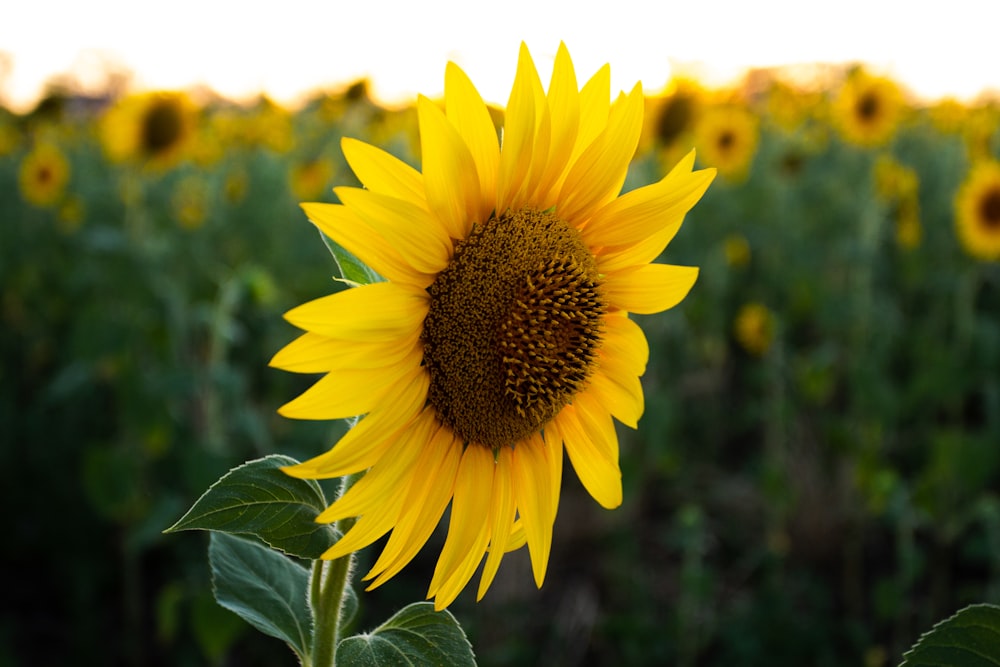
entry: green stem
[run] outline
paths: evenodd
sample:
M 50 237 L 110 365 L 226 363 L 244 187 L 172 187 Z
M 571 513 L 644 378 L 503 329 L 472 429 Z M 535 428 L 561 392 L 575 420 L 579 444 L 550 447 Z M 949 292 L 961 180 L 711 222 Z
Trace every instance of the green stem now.
M 312 667 L 335 667 L 335 651 L 339 639 L 341 615 L 344 605 L 345 592 L 353 560 L 353 553 L 335 560 L 317 560 L 313 562 L 311 586 L 311 601 L 315 622 L 313 632 Z
M 310 586 L 310 601 L 314 619 L 312 655 L 312 662 L 302 667 L 335 667 L 335 658 L 336 648 L 340 638 L 342 614 L 346 597 L 348 583 L 354 563 L 354 552 L 335 560 L 326 560 L 318 559 L 313 562 Z M 356 473 L 342 478 L 338 495 L 339 499 L 364 473 Z M 345 535 L 355 523 L 355 518 L 346 518 L 335 523 L 338 534 Z

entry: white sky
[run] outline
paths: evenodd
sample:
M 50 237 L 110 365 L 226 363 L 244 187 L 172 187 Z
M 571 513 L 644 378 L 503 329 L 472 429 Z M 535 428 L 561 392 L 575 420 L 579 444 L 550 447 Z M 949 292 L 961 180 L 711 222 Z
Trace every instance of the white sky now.
M 198 83 L 240 100 L 264 90 L 279 101 L 290 102 L 311 89 L 336 87 L 367 75 L 377 96 L 386 101 L 412 101 L 417 91 L 434 97 L 442 92 L 445 62 L 453 59 L 468 73 L 487 101 L 505 103 L 513 79 L 519 42 L 526 41 L 546 82 L 559 40 L 566 41 L 582 82 L 604 63 L 611 63 L 612 90 L 628 89 L 639 79 L 648 93 L 661 89 L 675 67 L 694 68 L 713 86 L 737 77 L 746 67 L 862 61 L 902 82 L 918 95 L 933 98 L 950 95 L 968 99 L 988 89 L 1000 89 L 1000 57 L 995 48 L 1000 4 L 995 0 L 951 0 L 947 4 L 889 0 L 723 0 L 595 1 L 495 0 L 486 3 L 469 0 L 280 0 L 266 4 L 244 0 L 12 0 L 3 12 L 0 27 L 0 101 L 21 110 L 33 104 L 48 77 L 75 71 L 83 84 L 99 88 L 103 81 L 87 63 L 117 62 L 134 72 L 133 83 L 139 88 L 181 88 Z

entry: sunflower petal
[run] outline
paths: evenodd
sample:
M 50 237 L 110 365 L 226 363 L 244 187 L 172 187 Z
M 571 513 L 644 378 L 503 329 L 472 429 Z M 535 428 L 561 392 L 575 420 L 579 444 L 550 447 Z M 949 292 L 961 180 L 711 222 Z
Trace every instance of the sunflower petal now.
M 406 200 L 393 197 L 358 188 L 348 187 L 338 187 L 333 190 L 343 203 L 358 215 L 361 219 L 394 247 L 410 266 L 423 273 L 435 274 L 447 266 L 452 250 L 448 233 L 436 217 L 424 208 Z
M 504 447 L 497 453 L 493 487 L 493 497 L 491 501 L 491 513 L 489 517 L 490 535 L 490 548 L 481 577 L 477 595 L 477 601 L 482 599 L 494 579 L 505 551 L 505 547 L 509 541 L 511 529 L 515 516 L 516 506 L 512 490 L 511 467 L 512 449 Z
M 536 105 L 541 84 L 534 64 L 526 45 L 521 43 L 517 70 L 513 87 L 507 104 L 497 183 L 497 199 L 495 209 L 498 214 L 519 207 L 522 197 L 521 192 L 531 166 L 537 119 Z
M 583 152 L 570 169 L 561 190 L 557 210 L 562 219 L 583 222 L 590 218 L 597 208 L 614 198 L 619 192 L 624 182 L 629 163 L 636 149 L 641 131 L 644 104 L 641 85 L 637 84 L 628 96 L 620 97 L 612 107 L 606 130 Z
M 631 246 L 665 229 L 667 233 L 656 238 L 668 244 L 680 227 L 685 215 L 702 196 L 715 176 L 715 170 L 702 170 L 697 172 L 679 173 L 673 171 L 657 183 L 636 189 L 615 199 L 597 211 L 582 231 L 584 241 L 590 246 Z
M 390 342 L 404 340 L 416 330 L 420 330 L 429 308 L 426 292 L 394 283 L 382 282 L 352 288 L 305 303 L 287 312 L 284 318 L 298 328 L 340 340 L 355 341 L 371 341 L 376 340 Z
M 514 485 L 514 492 L 519 514 L 524 524 L 535 583 L 540 588 L 544 580 L 550 553 L 555 510 L 552 504 L 550 486 L 551 480 L 549 460 L 545 457 L 544 444 L 539 436 L 518 443 L 514 450 L 512 473 Z
M 473 156 L 462 137 L 437 105 L 426 97 L 420 96 L 418 100 L 418 113 L 422 152 L 422 166 L 428 203 L 448 234 L 455 239 L 465 238 L 472 223 L 485 221 L 478 218 L 482 200 L 478 172 Z
M 309 220 L 325 235 L 347 250 L 375 272 L 389 281 L 415 285 L 422 290 L 434 280 L 430 275 L 415 270 L 400 254 L 396 249 L 355 213 L 341 204 L 315 203 L 305 203 L 301 205 Z
M 357 423 L 327 452 L 299 464 L 283 468 L 285 473 L 295 477 L 310 479 L 322 479 L 338 477 L 364 470 L 376 464 L 388 448 L 394 444 L 403 430 L 409 427 L 424 405 L 430 380 L 423 368 L 417 368 L 411 375 L 399 383 L 400 390 L 388 393 L 379 403 L 378 407 Z
M 370 191 L 408 201 L 416 205 L 426 207 L 426 196 L 424 188 L 423 175 L 418 171 L 395 156 L 380 148 L 353 138 L 343 137 L 341 141 L 341 147 L 345 157 L 352 170 L 364 186 Z
M 614 307 L 640 314 L 650 314 L 663 311 L 675 306 L 683 300 L 695 283 L 699 270 L 695 267 L 655 264 L 649 264 L 630 271 L 624 271 L 607 276 L 604 285 L 610 303 Z
M 441 518 L 453 494 L 455 481 L 462 455 L 462 447 L 449 428 L 443 426 L 431 438 L 414 469 L 427 472 L 413 476 L 400 517 L 379 559 L 363 579 L 367 581 L 374 578 L 367 590 L 378 587 L 397 574 L 415 556 L 430 537 Z
M 351 368 L 368 369 L 392 365 L 402 361 L 419 342 L 420 331 L 416 328 L 409 337 L 393 341 L 347 341 L 335 339 L 308 331 L 284 347 L 270 361 L 269 366 L 292 372 L 305 373 L 325 373 L 337 369 Z
M 442 608 L 451 602 L 471 576 L 486 549 L 489 534 L 483 518 L 489 516 L 495 462 L 491 451 L 485 447 L 470 446 L 465 449 L 456 480 L 447 538 L 436 566 L 427 597 L 435 596 L 435 608 Z M 467 571 L 469 576 L 459 586 L 458 581 Z M 468 567 L 470 560 L 475 560 L 470 571 Z
M 447 118 L 467 145 L 475 164 L 479 179 L 479 191 L 481 195 L 476 209 L 470 212 L 470 220 L 475 221 L 486 221 L 493 211 L 499 162 L 499 143 L 496 129 L 484 101 L 467 75 L 455 63 L 448 63 L 445 75 L 445 102 Z
M 644 401 L 641 383 L 638 377 L 629 375 L 626 383 L 622 384 L 615 378 L 600 369 L 591 376 L 588 389 L 601 404 L 605 405 L 612 415 L 629 427 L 635 429 L 644 411 Z
M 573 64 L 565 44 L 561 42 L 555 58 L 552 76 L 549 87 L 542 126 L 550 128 L 551 134 L 544 171 L 539 173 L 536 189 L 536 204 L 538 209 L 545 210 L 556 204 L 554 192 L 556 185 L 564 176 L 575 146 L 580 122 L 580 95 Z
M 621 473 L 617 461 L 609 459 L 601 448 L 596 445 L 582 423 L 573 405 L 567 405 L 555 419 L 571 463 L 581 482 L 593 498 L 603 507 L 610 509 L 618 507 L 622 501 Z

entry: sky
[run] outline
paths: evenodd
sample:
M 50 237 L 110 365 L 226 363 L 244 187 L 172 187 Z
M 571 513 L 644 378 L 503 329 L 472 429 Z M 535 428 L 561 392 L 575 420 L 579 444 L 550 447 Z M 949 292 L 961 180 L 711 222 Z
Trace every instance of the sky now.
M 606 62 L 611 65 L 613 91 L 628 90 L 639 80 L 648 94 L 661 90 L 674 72 L 693 74 L 709 85 L 722 85 L 738 78 L 749 67 L 862 62 L 880 74 L 888 74 L 924 100 L 952 96 L 966 101 L 989 89 L 1000 90 L 995 44 L 996 22 L 982 10 L 996 0 L 951 0 L 947 4 L 889 0 L 768 0 L 557 2 L 518 0 L 485 3 L 472 0 L 351 0 L 282 0 L 268 4 L 230 0 L 86 0 L 23 0 L 4 10 L 0 31 L 0 102 L 19 111 L 31 108 L 52 76 L 70 74 L 88 91 L 102 89 L 110 71 L 131 71 L 131 85 L 139 90 L 188 88 L 200 84 L 239 101 L 264 92 L 280 102 L 292 104 L 313 90 L 333 90 L 365 77 L 377 98 L 387 103 L 411 103 L 417 94 L 441 95 L 446 61 L 454 61 L 467 72 L 487 102 L 505 103 L 513 80 L 519 44 L 526 42 L 545 82 L 560 41 L 567 43 L 581 83 Z

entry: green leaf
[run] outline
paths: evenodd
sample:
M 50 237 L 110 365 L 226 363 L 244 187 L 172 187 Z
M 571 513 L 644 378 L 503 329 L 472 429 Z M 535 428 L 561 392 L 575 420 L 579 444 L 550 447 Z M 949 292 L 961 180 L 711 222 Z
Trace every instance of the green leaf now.
M 951 617 L 939 623 L 921 637 L 918 641 L 903 657 L 900 667 L 1000 667 L 1000 607 L 987 604 L 979 604 L 966 607 Z
M 364 285 L 383 281 L 383 278 L 376 273 L 352 254 L 331 239 L 325 233 L 320 232 L 320 236 L 333 256 L 344 281 L 352 285 Z
M 290 457 L 273 455 L 248 462 L 230 471 L 209 488 L 188 512 L 165 532 L 174 532 L 184 530 L 209 530 L 242 535 L 253 535 L 267 544 L 288 554 L 310 560 L 317 558 L 338 540 L 337 532 L 329 525 L 316 523 L 315 519 L 328 505 L 318 482 L 290 477 L 281 471 L 282 467 L 298 463 Z
M 337 647 L 336 662 L 340 664 L 365 667 L 405 665 L 443 665 L 460 666 L 476 664 L 472 648 L 458 622 L 447 610 L 435 612 L 432 603 L 422 602 L 408 605 L 371 633 L 356 635 L 342 640 Z
M 306 658 L 311 642 L 312 618 L 307 599 L 309 576 L 307 569 L 288 558 L 258 543 L 214 531 L 210 536 L 209 557 L 215 600 L 223 607 L 235 613 L 265 634 L 283 640 L 302 658 Z

